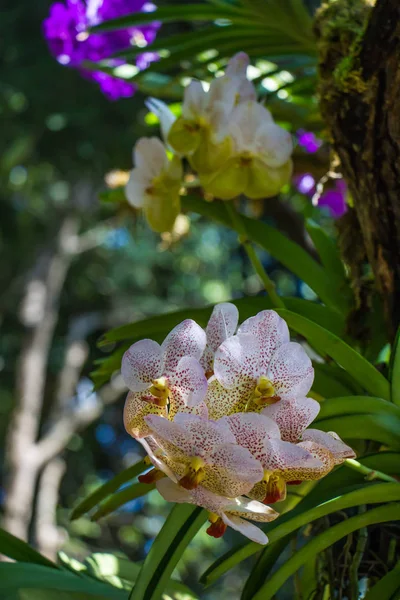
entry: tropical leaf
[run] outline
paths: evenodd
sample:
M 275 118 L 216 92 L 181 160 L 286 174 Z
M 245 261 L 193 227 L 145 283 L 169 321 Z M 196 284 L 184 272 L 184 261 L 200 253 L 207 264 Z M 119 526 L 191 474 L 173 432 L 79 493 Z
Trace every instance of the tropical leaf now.
M 327 418 L 317 418 L 314 423 L 315 427 L 324 431 L 334 431 L 344 438 L 351 439 L 365 439 L 375 441 L 387 446 L 395 450 L 400 450 L 400 419 L 397 418 L 390 414 L 381 414 L 377 413 L 373 414 L 342 414 L 339 416 Z
M 241 220 L 250 240 L 258 244 L 294 274 L 310 286 L 319 297 L 325 305 L 346 314 L 349 309 L 349 303 L 330 278 L 328 273 L 301 247 L 274 228 L 260 221 L 241 215 Z M 222 201 L 206 202 L 200 198 L 192 195 L 182 196 L 182 204 L 184 209 L 201 214 L 241 233 L 233 223 Z
M 320 420 L 338 416 L 342 417 L 350 415 L 361 415 L 374 413 L 392 415 L 400 421 L 400 408 L 382 399 L 369 396 L 347 396 L 343 397 L 331 398 L 321 403 L 321 407 L 320 412 L 317 418 Z
M 253 596 L 253 600 L 270 600 L 286 581 L 291 576 L 301 567 L 318 554 L 344 537 L 357 530 L 363 527 L 377 523 L 381 523 L 400 519 L 400 503 L 393 503 L 378 507 L 352 517 L 338 524 L 331 527 L 311 540 L 301 548 L 278 569 L 259 589 L 257 593 Z M 359 503 L 364 503 L 361 498 Z
M 400 406 L 400 340 L 400 328 L 399 328 L 393 345 L 392 352 L 390 368 L 391 395 L 391 399 L 396 405 Z
M 159 600 L 172 573 L 188 544 L 206 520 L 206 513 L 203 509 L 187 504 L 177 504 L 172 509 L 164 525 L 155 540 L 144 562 L 130 596 L 130 600 Z
M 322 398 L 350 396 L 356 394 L 362 394 L 362 387 L 354 381 L 344 369 L 333 363 L 327 364 L 314 361 L 313 364 L 315 375 L 312 390 Z
M 96 521 L 104 517 L 117 510 L 122 506 L 133 500 L 143 496 L 155 489 L 155 484 L 135 483 L 113 494 L 112 496 L 103 502 L 91 518 L 92 521 Z
M 57 570 L 60 568 L 55 564 L 40 554 L 23 541 L 19 539 L 3 529 L 0 529 L 0 553 L 14 560 L 28 563 L 32 563 L 49 567 Z
M 365 596 L 365 600 L 398 600 L 400 597 L 400 560 L 394 568 L 390 571 L 377 583 L 369 590 Z
M 313 345 L 314 343 L 319 347 L 323 348 L 326 355 L 330 357 L 334 360 L 354 378 L 366 391 L 375 396 L 388 400 L 390 399 L 390 388 L 388 380 L 370 363 L 361 355 L 342 340 L 331 332 L 321 327 L 321 326 L 302 316 L 291 312 L 285 309 L 278 309 L 277 311 L 286 321 L 291 329 L 303 336 Z
M 121 472 L 109 481 L 105 483 L 98 488 L 75 507 L 71 515 L 71 521 L 78 518 L 91 510 L 127 482 L 135 478 L 146 470 L 149 466 L 146 460 L 142 460 Z
M 39 590 L 43 598 L 47 598 L 43 590 L 57 590 L 57 592 L 65 592 L 85 594 L 85 600 L 127 600 L 128 596 L 127 592 L 90 578 L 82 577 L 66 571 L 62 571 L 36 564 L 32 564 L 21 562 L 16 563 L 0 563 L 0 586 L 1 598 L 6 592 L 19 591 L 22 589 L 32 589 Z M 26 593 L 26 598 L 34 598 L 36 599 L 34 595 L 30 596 Z M 54 596 L 47 595 L 48 600 L 59 596 Z

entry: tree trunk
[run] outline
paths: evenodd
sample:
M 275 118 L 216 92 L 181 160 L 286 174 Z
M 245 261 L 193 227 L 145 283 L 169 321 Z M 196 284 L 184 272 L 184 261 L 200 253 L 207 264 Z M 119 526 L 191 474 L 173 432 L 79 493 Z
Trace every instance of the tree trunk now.
M 373 273 L 376 288 L 382 299 L 389 336 L 393 337 L 400 322 L 400 104 L 399 100 L 400 82 L 400 3 L 396 0 L 377 0 L 376 5 L 367 0 L 339 0 L 322 6 L 316 16 L 315 29 L 318 39 L 320 82 L 320 108 L 330 134 L 333 147 L 340 161 L 340 168 L 349 186 L 354 203 L 354 212 L 359 225 L 354 229 L 354 215 L 350 218 L 353 222 L 352 244 L 347 255 L 351 272 L 368 278 L 364 257 L 366 257 Z

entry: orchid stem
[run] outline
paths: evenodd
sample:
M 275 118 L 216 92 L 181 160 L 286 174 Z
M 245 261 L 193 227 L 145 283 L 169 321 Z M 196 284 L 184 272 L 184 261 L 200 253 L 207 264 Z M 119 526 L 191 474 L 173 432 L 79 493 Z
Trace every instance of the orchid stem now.
M 248 237 L 244 222 L 243 221 L 239 212 L 237 212 L 232 202 L 226 201 L 225 203 L 226 209 L 232 222 L 233 227 L 239 234 L 239 241 L 242 244 L 253 267 L 263 284 L 265 290 L 275 308 L 285 308 L 285 305 L 282 299 L 276 292 L 275 285 L 269 277 L 264 268 L 259 257 L 254 248 L 252 243 Z
M 356 460 L 352 459 L 347 459 L 344 463 L 346 466 L 364 475 L 367 480 L 371 481 L 377 479 L 389 482 L 400 483 L 397 479 L 385 473 L 366 467 Z

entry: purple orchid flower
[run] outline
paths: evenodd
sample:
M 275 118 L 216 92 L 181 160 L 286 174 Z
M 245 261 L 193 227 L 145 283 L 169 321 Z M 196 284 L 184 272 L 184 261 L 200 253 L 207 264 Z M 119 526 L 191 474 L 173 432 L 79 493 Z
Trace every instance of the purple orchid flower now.
M 299 145 L 308 153 L 315 153 L 320 148 L 322 144 L 322 140 L 319 139 L 313 132 L 309 132 L 303 129 L 299 129 L 297 133 Z
M 108 59 L 116 52 L 130 47 L 133 40 L 137 45 L 145 47 L 154 40 L 160 23 L 155 22 L 145 26 L 133 27 L 119 31 L 88 35 L 88 28 L 107 20 L 140 11 L 148 12 L 154 10 L 155 6 L 143 0 L 79 0 L 65 0 L 65 3 L 57 2 L 51 6 L 49 16 L 43 23 L 43 31 L 50 50 L 60 64 L 79 69 L 83 76 L 98 83 L 103 93 L 111 100 L 115 100 L 121 97 L 129 97 L 133 95 L 136 89 L 135 85 L 99 71 L 90 71 L 80 66 L 84 60 L 96 61 Z M 142 70 L 159 57 L 155 53 L 143 52 L 137 59 L 136 63 L 138 68 Z M 112 59 L 109 66 L 118 66 L 125 63 L 122 59 Z

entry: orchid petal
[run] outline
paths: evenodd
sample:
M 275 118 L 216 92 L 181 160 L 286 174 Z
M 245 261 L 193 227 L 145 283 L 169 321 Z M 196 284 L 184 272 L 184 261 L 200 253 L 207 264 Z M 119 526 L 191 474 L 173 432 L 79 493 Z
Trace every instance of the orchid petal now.
M 203 354 L 206 344 L 206 335 L 203 329 L 193 320 L 187 319 L 180 323 L 170 332 L 161 345 L 163 355 L 164 373 L 169 374 L 176 368 L 181 358 L 185 356 L 190 356 L 199 360 Z
M 278 425 L 281 435 L 282 440 L 289 442 L 298 442 L 303 432 L 314 420 L 319 413 L 320 407 L 319 402 L 307 397 L 301 397 L 288 401 L 281 401 L 270 405 L 262 410 L 262 414 L 274 420 Z
M 157 481 L 156 484 L 157 489 L 161 495 L 167 502 L 176 503 L 189 503 L 194 504 L 191 492 L 183 488 L 166 477 L 162 479 Z
M 311 474 L 315 473 L 315 478 L 319 478 L 320 471 L 324 468 L 322 462 L 305 449 L 297 445 L 277 439 L 271 439 L 265 443 L 265 452 L 266 458 L 263 465 L 266 470 L 273 471 L 278 471 L 286 481 L 309 479 Z
M 260 348 L 260 360 L 263 367 L 267 368 L 274 352 L 282 345 L 290 341 L 289 329 L 285 321 L 273 310 L 264 310 L 244 321 L 238 330 L 239 334 L 244 333 L 253 335 L 258 339 Z
M 237 153 L 248 152 L 257 153 L 256 141 L 258 132 L 261 124 L 274 123 L 271 114 L 263 105 L 259 104 L 253 100 L 239 103 L 232 112 L 230 120 L 231 125 L 230 130 L 235 146 Z
M 172 480 L 171 483 L 173 482 L 177 483 L 177 478 L 173 472 L 162 459 L 163 457 L 160 458 L 157 453 L 160 451 L 162 452 L 160 448 L 157 444 L 152 437 L 148 436 L 138 440 L 146 451 L 154 467 L 159 470 L 163 472 L 167 477 L 166 481 Z
M 145 417 L 151 414 L 156 415 L 163 419 L 166 415 L 166 409 L 142 400 L 142 393 L 135 392 L 129 392 L 125 402 L 123 418 L 126 431 L 134 438 L 140 438 L 151 434 L 151 429 L 145 421 Z
M 252 524 L 237 516 L 232 516 L 224 514 L 222 517 L 224 523 L 237 531 L 241 533 L 252 541 L 261 545 L 266 545 L 268 542 L 268 538 L 266 534 L 258 527 Z
M 283 166 L 289 159 L 293 151 L 293 144 L 291 134 L 274 123 L 267 123 L 265 126 L 261 127 L 256 139 L 258 150 L 258 155 L 267 166 L 275 168 Z
M 237 443 L 241 446 L 248 449 L 255 458 L 261 461 L 264 456 L 264 440 L 273 438 L 280 439 L 280 433 L 278 425 L 271 419 L 260 414 L 254 413 L 237 413 L 221 419 L 217 423 L 223 423 L 227 425 L 234 435 Z
M 320 469 L 318 477 L 314 477 L 319 479 L 324 476 L 334 468 L 335 464 L 335 459 L 332 453 L 324 446 L 315 442 L 309 441 L 305 441 L 297 444 L 297 446 L 303 448 L 313 456 L 321 461 L 323 467 Z M 313 477 L 308 477 L 312 479 Z M 318 474 L 318 470 L 316 473 Z
M 194 120 L 201 116 L 206 115 L 206 110 L 208 99 L 201 82 L 193 79 L 190 84 L 184 89 L 184 99 L 182 107 L 182 115 L 185 119 Z
M 153 137 L 149 138 L 140 138 L 134 148 L 134 163 L 137 168 L 141 170 L 143 174 L 150 181 L 159 176 L 162 171 L 168 168 L 168 159 L 165 147 L 159 138 Z
M 215 377 L 214 377 L 209 380 L 205 402 L 208 408 L 209 419 L 217 420 L 224 416 L 234 413 L 244 411 L 248 400 L 251 389 L 247 391 L 243 391 L 239 388 L 235 388 L 227 390 L 223 387 Z
M 201 361 L 206 371 L 213 371 L 213 363 L 214 355 L 221 343 L 234 334 L 238 323 L 239 315 L 237 307 L 231 303 L 222 303 L 215 306 L 209 320 L 206 328 L 207 344 L 206 349 Z
M 224 511 L 230 514 L 258 522 L 270 522 L 276 519 L 280 514 L 270 507 L 260 502 L 254 500 L 250 500 L 244 497 L 239 497 L 228 501 L 230 502 L 226 504 Z
M 303 432 L 302 441 L 309 441 L 317 443 L 324 447 L 330 452 L 331 452 L 335 460 L 335 464 L 339 464 L 349 458 L 355 458 L 356 455 L 352 449 L 342 441 L 336 433 L 332 432 L 325 432 L 314 429 L 308 429 Z
M 309 391 L 312 385 L 314 377 L 314 370 L 310 359 L 301 345 L 294 342 L 290 342 L 280 346 L 273 354 L 267 374 L 268 378 L 273 382 L 276 394 L 282 398 L 292 398 L 296 396 L 305 396 Z
M 134 168 L 130 173 L 130 176 L 128 182 L 125 187 L 125 194 L 129 204 L 136 208 L 142 208 L 146 201 L 147 196 L 146 194 L 146 190 L 149 186 L 150 182 L 147 177 L 144 176 L 142 171 L 138 168 Z
M 225 444 L 218 447 L 205 457 L 206 465 L 204 468 L 206 476 L 202 484 L 205 488 L 209 489 L 215 493 L 223 496 L 234 497 L 245 494 L 251 489 L 254 484 L 262 478 L 263 474 L 263 470 L 260 462 L 255 459 L 248 450 L 235 444 Z
M 237 334 L 229 338 L 222 343 L 215 354 L 214 367 L 215 376 L 224 388 L 231 389 L 239 386 L 243 391 L 251 389 L 254 386 L 258 372 L 260 349 L 258 341 L 253 335 L 247 334 Z
M 145 101 L 146 107 L 154 114 L 158 117 L 160 124 L 161 131 L 163 139 L 166 140 L 168 136 L 169 131 L 172 125 L 175 121 L 176 117 L 170 109 L 168 105 L 162 101 L 158 99 L 154 98 L 150 98 Z
M 121 373 L 124 381 L 130 390 L 136 392 L 143 391 L 151 385 L 152 381 L 161 375 L 161 346 L 156 342 L 149 339 L 145 339 L 137 342 L 130 347 L 123 355 L 121 367 Z
M 180 360 L 175 370 L 171 373 L 169 378 L 171 386 L 171 390 L 176 400 L 179 395 L 180 401 L 190 408 L 200 404 L 205 398 L 207 390 L 207 380 L 202 367 L 198 360 L 190 356 L 183 356 Z
M 232 77 L 246 77 L 247 69 L 250 63 L 249 56 L 244 52 L 238 52 L 230 59 L 225 70 L 225 74 Z

